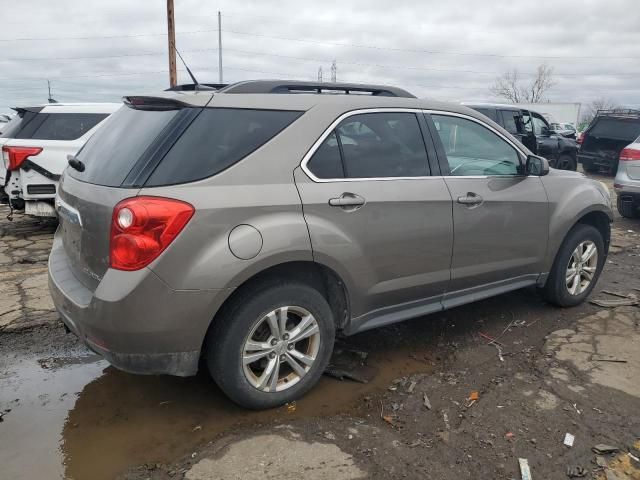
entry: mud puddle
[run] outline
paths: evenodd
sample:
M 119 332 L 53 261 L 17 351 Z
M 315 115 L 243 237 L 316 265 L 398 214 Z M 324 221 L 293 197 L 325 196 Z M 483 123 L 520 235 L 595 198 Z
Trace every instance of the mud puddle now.
M 0 466 L 6 478 L 19 479 L 47 478 L 110 479 L 129 468 L 146 463 L 165 463 L 188 453 L 198 445 L 234 428 L 288 421 L 303 417 L 324 417 L 340 413 L 358 414 L 364 398 L 386 389 L 394 378 L 416 372 L 428 372 L 434 368 L 427 356 L 426 344 L 407 346 L 406 340 L 393 329 L 384 329 L 360 335 L 341 343 L 342 347 L 369 352 L 366 362 L 368 372 L 373 372 L 373 380 L 364 384 L 324 377 L 316 388 L 291 408 L 284 407 L 264 412 L 245 411 L 228 401 L 204 371 L 194 378 L 179 378 L 164 376 L 151 377 L 131 375 L 112 368 L 108 363 L 79 346 L 56 356 L 55 340 L 51 345 L 52 352 L 41 352 L 38 356 L 25 351 L 0 360 L 0 412 L 9 409 L 0 425 Z

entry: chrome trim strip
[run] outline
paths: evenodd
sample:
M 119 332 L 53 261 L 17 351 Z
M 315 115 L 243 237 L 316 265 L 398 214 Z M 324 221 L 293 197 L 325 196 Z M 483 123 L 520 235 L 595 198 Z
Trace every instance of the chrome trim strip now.
M 316 141 L 302 159 L 300 166 L 306 175 L 315 183 L 326 183 L 349 182 L 404 180 L 422 180 L 452 178 L 485 178 L 496 177 L 500 178 L 513 177 L 519 177 L 522 175 L 470 176 L 426 176 L 404 177 L 382 177 L 321 179 L 317 177 L 308 169 L 307 164 L 311 158 L 327 137 L 331 134 L 338 124 L 345 119 L 355 115 L 366 113 L 424 113 L 454 116 L 471 120 L 490 130 L 509 143 L 515 150 L 526 158 L 526 154 L 510 140 L 501 133 L 489 125 L 473 117 L 468 115 L 445 111 L 405 108 L 390 108 L 373 108 L 353 110 L 342 114 L 335 120 L 331 124 Z

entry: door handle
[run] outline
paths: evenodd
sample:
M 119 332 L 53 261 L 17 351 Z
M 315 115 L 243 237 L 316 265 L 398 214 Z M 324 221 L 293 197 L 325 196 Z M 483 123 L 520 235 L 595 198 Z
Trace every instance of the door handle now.
M 475 206 L 479 205 L 483 202 L 483 198 L 479 195 L 473 192 L 468 192 L 466 196 L 461 196 L 457 198 L 457 202 L 464 205 L 471 206 Z
M 354 210 L 364 206 L 366 202 L 364 198 L 358 195 L 348 192 L 346 192 L 336 198 L 330 198 L 328 202 L 330 206 L 338 207 L 342 208 L 346 210 Z

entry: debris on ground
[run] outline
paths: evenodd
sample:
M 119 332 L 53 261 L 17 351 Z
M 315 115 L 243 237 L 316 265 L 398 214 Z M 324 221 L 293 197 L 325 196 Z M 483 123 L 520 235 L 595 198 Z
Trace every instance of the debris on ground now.
M 522 480 L 532 480 L 532 478 L 529 465 L 528 460 L 524 458 L 519 458 L 518 460 L 520 469 L 521 477 Z
M 329 366 L 325 369 L 324 374 L 342 381 L 346 379 L 365 384 L 370 382 L 374 377 L 376 372 L 374 368 L 369 367 L 366 363 L 368 356 L 367 352 L 344 347 L 341 346 L 335 349 L 330 362 Z
M 613 299 L 609 300 L 605 299 L 590 299 L 589 302 L 595 305 L 600 306 L 606 308 L 614 308 L 624 306 L 635 306 L 640 303 L 637 298 L 622 298 L 618 299 Z
M 296 411 L 297 407 L 295 400 L 294 402 L 288 403 L 286 405 L 286 409 L 288 413 L 293 413 Z
M 407 389 L 407 393 L 412 394 L 417 384 L 417 382 L 412 380 L 408 388 Z
M 575 436 L 569 433 L 566 433 L 563 441 L 564 445 L 568 447 L 572 447 L 574 443 L 575 439 Z
M 587 471 L 584 467 L 580 466 L 571 466 L 567 468 L 567 476 L 571 478 L 576 478 L 585 477 L 587 473 Z
M 426 393 L 424 394 L 423 395 L 423 403 L 425 407 L 429 410 L 433 409 L 430 401 Z
M 604 356 L 595 356 L 595 355 L 591 357 L 591 361 L 596 362 L 604 362 L 623 363 L 627 363 L 629 362 L 625 359 L 617 358 L 618 357 Z
M 604 455 L 616 453 L 619 451 L 619 448 L 610 445 L 604 444 L 599 444 L 597 445 L 596 445 L 592 448 L 593 452 L 599 455 Z

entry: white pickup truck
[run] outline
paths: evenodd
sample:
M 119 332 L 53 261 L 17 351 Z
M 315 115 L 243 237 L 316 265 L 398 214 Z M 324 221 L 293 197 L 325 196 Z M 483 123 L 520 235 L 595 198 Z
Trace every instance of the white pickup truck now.
M 85 143 L 107 117 L 122 105 L 117 103 L 57 103 L 31 107 L 15 108 L 17 114 L 5 127 L 0 137 L 3 159 L 0 177 L 11 208 L 17 210 L 24 210 L 25 214 L 37 216 L 56 217 L 54 202 L 60 176 L 68 164 L 67 155 L 74 155 Z

